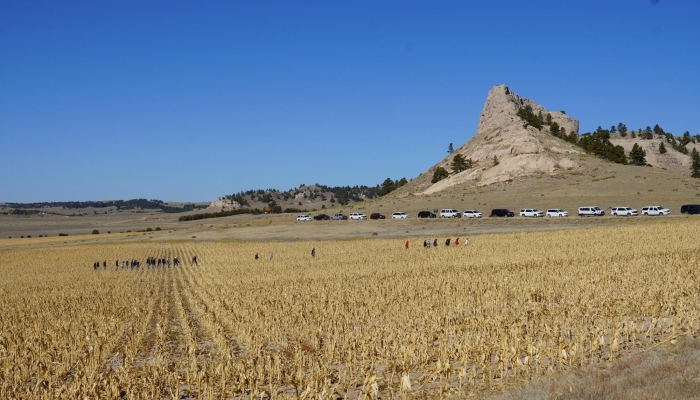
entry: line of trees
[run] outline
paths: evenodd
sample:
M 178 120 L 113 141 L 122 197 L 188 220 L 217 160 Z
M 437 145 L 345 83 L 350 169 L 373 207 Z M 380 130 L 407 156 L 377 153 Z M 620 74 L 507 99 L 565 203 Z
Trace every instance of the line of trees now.
M 381 195 L 383 196 L 390 193 L 395 190 L 407 184 L 408 182 L 405 177 L 395 181 L 390 178 L 386 178 L 386 180 L 382 183 L 381 188 Z
M 587 132 L 580 136 L 574 144 L 582 148 L 587 152 L 616 163 L 624 164 L 628 163 L 624 148 L 619 145 L 613 145 L 610 141 L 610 131 L 599 126 L 595 132 Z
M 302 193 L 305 199 L 326 201 L 330 196 L 330 202 L 342 205 L 346 205 L 352 202 L 360 202 L 366 199 L 372 199 L 383 195 L 383 187 L 379 185 L 373 186 L 358 185 L 354 186 L 327 186 L 316 183 L 314 186 L 307 186 L 303 183 L 297 188 L 286 191 L 280 191 L 276 189 L 263 189 L 243 191 L 221 197 L 220 200 L 234 201 L 243 206 L 250 206 L 250 203 L 255 201 L 267 204 L 279 201 L 288 201 Z
M 166 213 L 176 213 L 190 211 L 196 209 L 207 208 L 203 205 L 196 205 L 192 203 L 187 203 L 180 207 L 171 206 L 161 200 L 153 199 L 149 200 L 141 198 L 137 199 L 106 201 L 79 201 L 57 202 L 14 203 L 5 203 L 10 207 L 14 209 L 26 209 L 47 208 L 60 207 L 66 209 L 103 208 L 114 207 L 118 210 L 151 209 L 156 210 L 160 210 Z
M 1 212 L 1 214 L 10 215 L 36 215 L 42 212 L 41 210 L 31 209 L 9 209 L 9 210 Z
M 247 208 L 234 210 L 224 211 L 209 213 L 204 213 L 187 215 L 179 217 L 177 221 L 189 221 L 230 216 L 248 214 L 258 215 L 263 213 L 263 211 L 257 208 L 253 209 Z

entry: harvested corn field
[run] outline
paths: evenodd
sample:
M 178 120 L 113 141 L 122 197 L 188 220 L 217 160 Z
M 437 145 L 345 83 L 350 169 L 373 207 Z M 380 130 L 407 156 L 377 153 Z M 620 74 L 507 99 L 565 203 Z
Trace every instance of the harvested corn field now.
M 415 398 L 466 395 L 516 386 L 543 375 L 605 363 L 632 351 L 700 332 L 700 224 L 689 220 L 644 225 L 571 231 L 488 235 L 470 238 L 469 245 L 422 247 L 424 238 L 410 238 L 410 248 L 404 249 L 404 240 L 365 240 L 298 242 L 162 243 L 78 244 L 52 248 L 1 250 L 0 260 L 0 398 L 125 398 L 129 399 L 232 398 Z M 145 267 L 150 258 L 180 258 L 181 266 Z M 122 267 L 121 260 L 140 260 L 140 268 Z M 199 265 L 189 265 L 195 255 Z

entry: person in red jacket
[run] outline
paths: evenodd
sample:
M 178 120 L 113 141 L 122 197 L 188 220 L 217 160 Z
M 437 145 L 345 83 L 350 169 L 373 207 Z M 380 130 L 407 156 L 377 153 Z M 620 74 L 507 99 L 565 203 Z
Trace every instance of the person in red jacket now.
M 406 241 L 404 246 L 406 250 L 409 248 L 409 241 Z

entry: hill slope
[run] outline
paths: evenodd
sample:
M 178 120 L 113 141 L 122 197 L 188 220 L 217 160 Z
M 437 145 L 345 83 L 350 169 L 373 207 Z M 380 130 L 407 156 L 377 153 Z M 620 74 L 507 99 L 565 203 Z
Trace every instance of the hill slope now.
M 665 138 L 657 138 L 648 140 L 628 137 L 624 138 L 618 135 L 614 135 L 610 140 L 612 144 L 622 146 L 628 154 L 636 143 L 646 152 L 646 159 L 647 163 L 655 167 L 677 172 L 682 174 L 689 175 L 692 163 L 691 157 L 676 150 L 668 143 Z M 693 148 L 700 150 L 700 145 L 693 143 L 688 143 L 686 146 L 690 152 Z M 658 149 L 661 142 L 664 142 L 667 150 L 665 154 L 661 154 Z

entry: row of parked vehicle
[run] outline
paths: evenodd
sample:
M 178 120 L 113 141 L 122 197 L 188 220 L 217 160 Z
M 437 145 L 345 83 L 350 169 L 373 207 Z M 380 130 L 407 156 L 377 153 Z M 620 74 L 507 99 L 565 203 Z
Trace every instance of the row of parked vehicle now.
M 297 216 L 297 221 L 330 220 L 365 220 L 369 218 L 363 213 L 352 213 L 347 216 L 341 213 L 337 213 L 331 216 L 324 214 L 320 214 L 314 217 L 305 214 Z M 536 208 L 527 208 L 519 210 L 519 217 L 568 217 L 570 213 L 560 208 L 554 208 L 548 209 L 544 212 Z M 455 209 L 442 209 L 439 214 L 441 218 L 480 218 L 484 215 L 477 210 L 465 210 L 461 212 Z M 663 216 L 671 214 L 671 210 L 662 206 L 656 205 L 654 206 L 646 206 L 641 209 L 641 215 L 648 216 Z M 597 206 L 584 206 L 578 208 L 578 216 L 585 217 L 605 216 L 605 211 Z M 610 214 L 614 216 L 635 216 L 640 215 L 640 211 L 627 206 L 611 207 Z M 700 204 L 688 204 L 681 207 L 680 214 L 700 214 Z M 492 209 L 489 217 L 514 217 L 515 213 L 507 209 Z M 437 218 L 436 214 L 429 211 L 421 211 L 417 214 L 417 218 Z M 391 215 L 391 219 L 404 219 L 410 217 L 406 212 L 395 212 Z M 371 213 L 369 219 L 375 220 L 386 219 L 386 216 L 379 213 Z

